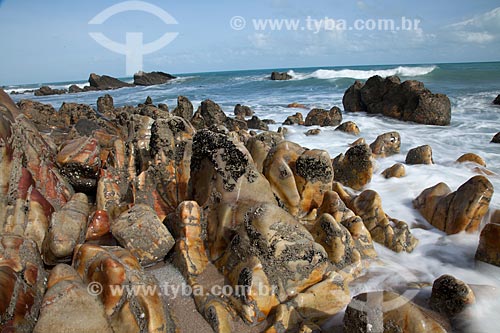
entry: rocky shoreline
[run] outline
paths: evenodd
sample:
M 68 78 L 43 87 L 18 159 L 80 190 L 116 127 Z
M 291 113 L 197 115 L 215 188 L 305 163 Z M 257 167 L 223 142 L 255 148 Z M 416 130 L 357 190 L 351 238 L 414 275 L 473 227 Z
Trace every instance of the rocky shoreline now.
M 188 98 L 179 95 L 176 107 L 170 112 L 167 105 L 155 105 L 151 99 L 137 106 L 115 107 L 110 94 L 97 100 L 98 113 L 88 104 L 64 103 L 58 111 L 49 105 L 25 99 L 16 104 L 0 90 L 1 177 L 0 214 L 0 315 L 2 329 L 15 332 L 91 331 L 108 332 L 175 332 L 208 325 L 216 332 L 252 331 L 259 332 L 318 332 L 329 319 L 347 307 L 343 322 L 344 331 L 450 332 L 467 328 L 471 320 L 470 310 L 482 293 L 447 274 L 434 281 L 430 295 L 420 302 L 389 290 L 351 295 L 349 287 L 377 257 L 374 241 L 394 252 L 412 252 L 419 244 L 407 223 L 385 214 L 381 197 L 376 191 L 364 189 L 374 176 L 374 161 L 400 152 L 401 140 L 398 132 L 382 133 L 371 145 L 358 138 L 345 153 L 332 158 L 325 150 L 305 148 L 286 139 L 286 126 L 273 133 L 247 106 L 235 105 L 234 118 L 228 116 L 216 102 L 206 99 L 196 111 Z M 413 205 L 431 225 L 449 234 L 478 232 L 482 219 L 492 216 L 482 232 L 475 259 L 500 266 L 498 239 L 500 211 L 488 215 L 493 190 L 483 158 L 471 153 L 458 158 L 457 163 L 472 163 L 479 174 L 453 191 L 442 182 L 416 196 Z M 344 94 L 345 111 L 365 111 L 425 124 L 448 125 L 451 117 L 447 96 L 431 93 L 415 81 L 401 83 L 398 78 L 372 78 L 364 85 L 356 83 Z M 189 306 L 199 314 L 180 314 L 176 300 L 165 301 L 157 276 L 166 263 L 175 266 L 192 290 L 211 290 L 219 284 L 231 287 L 232 293 L 221 295 L 211 292 L 191 295 Z M 287 118 L 283 125 L 330 126 L 359 137 L 360 130 L 353 122 L 342 122 L 342 112 L 337 106 L 328 110 L 312 109 L 304 119 L 301 112 Z M 408 150 L 406 164 L 434 164 L 430 145 Z M 405 176 L 405 164 L 398 164 L 382 172 L 385 178 Z M 125 289 L 119 295 L 111 293 L 116 286 L 151 286 L 153 291 Z M 90 76 L 95 86 L 112 87 L 114 81 L 104 77 Z M 401 304 L 390 309 L 371 305 L 373 299 L 382 300 L 382 304 Z M 100 292 L 92 294 L 89 286 L 100 286 Z M 242 285 L 244 293 L 233 292 Z M 406 286 L 419 292 L 419 286 Z

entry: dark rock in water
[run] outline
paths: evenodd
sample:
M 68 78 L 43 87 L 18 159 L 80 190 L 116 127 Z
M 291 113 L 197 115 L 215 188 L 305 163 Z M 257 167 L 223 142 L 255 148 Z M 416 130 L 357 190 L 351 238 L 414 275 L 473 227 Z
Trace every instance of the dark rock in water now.
M 276 72 L 272 72 L 271 76 L 271 80 L 288 80 L 292 79 L 292 76 L 287 73 L 283 72 L 283 73 L 278 72 L 274 71 Z
M 432 152 L 432 148 L 428 145 L 424 145 L 412 149 L 408 152 L 406 158 L 405 163 L 410 165 L 421 164 L 433 164 Z
M 298 111 L 295 115 L 289 116 L 287 118 L 283 123 L 283 125 L 304 125 L 303 115 L 299 112 Z
M 149 96 L 147 96 L 147 97 L 144 104 L 147 105 L 153 105 L 153 101 L 151 97 Z
M 491 143 L 500 143 L 500 132 L 499 132 L 492 138 Z
M 469 306 L 475 303 L 475 296 L 471 288 L 462 281 L 450 275 L 443 275 L 435 280 L 433 284 L 431 297 L 429 303 L 430 307 L 435 311 L 443 314 L 450 318 L 454 317 L 463 311 Z
M 340 124 L 342 120 L 342 113 L 338 107 L 334 107 L 329 111 L 322 109 L 314 109 L 310 111 L 305 120 L 305 126 L 311 126 L 315 125 L 322 126 L 336 126 Z
M 174 116 L 178 116 L 183 118 L 188 121 L 192 120 L 193 115 L 193 111 L 194 109 L 192 104 L 188 98 L 183 96 L 178 96 L 177 101 L 177 106 L 172 112 Z
M 72 85 L 68 88 L 68 92 L 71 93 L 79 93 L 84 91 L 84 89 L 80 88 L 80 87 L 74 84 Z
M 306 136 L 319 135 L 321 133 L 321 129 L 317 128 L 315 129 L 311 129 L 306 132 L 305 133 Z
M 443 94 L 434 94 L 426 88 L 422 82 L 410 80 L 401 83 L 399 77 L 395 76 L 388 77 L 384 79 L 379 76 L 373 76 L 363 85 L 359 80 L 346 90 L 343 99 L 344 110 L 352 112 L 364 111 L 374 114 L 380 114 L 405 121 L 411 121 L 423 124 L 432 125 L 449 125 L 451 118 L 451 105 L 447 96 Z
M 250 107 L 244 105 L 238 104 L 236 104 L 234 110 L 234 115 L 239 118 L 251 117 L 254 113 L 251 109 Z
M 108 94 L 106 94 L 103 96 L 98 98 L 97 103 L 97 108 L 98 112 L 104 115 L 107 114 L 112 113 L 114 110 L 114 102 L 112 96 Z
M 307 108 L 304 104 L 296 103 L 298 102 L 294 102 L 289 104 L 288 103 L 287 108 L 300 108 L 307 109 Z
M 126 87 L 132 87 L 133 85 L 122 81 L 112 77 L 105 75 L 100 76 L 94 73 L 91 73 L 88 81 L 89 81 L 91 87 L 97 88 L 97 90 L 105 90 L 116 89 Z
M 276 121 L 275 121 L 271 119 L 262 119 L 263 122 L 268 125 L 276 124 Z
M 84 92 L 95 91 L 102 90 L 97 88 L 93 86 L 88 85 L 90 86 L 84 86 L 83 90 Z
M 66 94 L 68 91 L 65 89 L 53 89 L 48 86 L 42 86 L 42 87 L 34 91 L 34 95 L 37 96 L 44 96 L 53 95 Z
M 500 105 L 500 95 L 498 95 L 493 102 L 493 104 L 498 105 Z
M 335 130 L 335 131 L 339 131 L 355 135 L 359 135 L 360 134 L 360 130 L 356 123 L 355 123 L 351 121 L 347 121 L 338 126 Z
M 404 165 L 400 163 L 397 163 L 382 172 L 382 176 L 383 176 L 387 179 L 395 177 L 396 178 L 400 178 L 405 176 L 406 175 L 406 171 Z
M 134 75 L 134 85 L 147 86 L 163 84 L 171 80 L 176 78 L 176 77 L 164 72 L 153 72 L 147 73 L 141 71 L 135 74 Z
M 253 116 L 251 119 L 246 121 L 248 128 L 251 129 L 265 130 L 266 131 L 269 129 L 266 123 L 258 118 L 257 116 Z

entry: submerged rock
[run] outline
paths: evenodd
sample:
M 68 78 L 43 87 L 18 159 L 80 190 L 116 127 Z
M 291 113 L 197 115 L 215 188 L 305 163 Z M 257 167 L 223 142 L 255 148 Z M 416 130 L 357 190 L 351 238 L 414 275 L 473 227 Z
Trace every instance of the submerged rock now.
M 383 175 L 386 179 L 395 177 L 396 178 L 400 178 L 405 176 L 406 174 L 405 168 L 403 164 L 399 163 L 397 163 L 395 164 L 389 168 L 388 168 L 382 172 L 382 177 Z
M 359 127 L 355 123 L 351 121 L 347 121 L 338 126 L 335 130 L 355 135 L 359 135 L 360 133 Z
M 406 158 L 405 163 L 409 165 L 424 164 L 432 164 L 434 163 L 432 155 L 432 148 L 428 145 L 424 145 L 412 149 L 408 152 Z
M 470 162 L 475 163 L 484 167 L 486 167 L 486 163 L 483 158 L 482 159 L 479 155 L 472 153 L 466 153 L 458 158 L 457 161 L 459 163 Z
M 306 132 L 305 133 L 306 137 L 307 136 L 319 135 L 321 133 L 321 129 L 315 128 L 317 129 L 311 129 Z
M 475 176 L 462 185 L 454 193 L 445 183 L 440 183 L 423 191 L 413 202 L 414 207 L 419 210 L 423 217 L 430 223 L 437 228 L 449 234 L 454 234 L 463 231 L 470 232 L 474 232 L 478 230 L 481 221 L 488 210 L 490 201 L 494 190 L 492 185 L 486 177 L 482 176 Z
M 432 125 L 449 125 L 451 118 L 451 103 L 447 96 L 443 94 L 433 94 L 426 88 L 422 82 L 412 80 L 401 83 L 399 77 L 395 76 L 391 76 L 384 79 L 379 76 L 373 76 L 367 80 L 365 84 L 357 81 L 350 87 L 346 91 L 343 98 L 344 109 L 349 112 L 365 111 L 374 114 L 380 114 L 405 121 L 411 121 L 423 124 Z
M 344 325 L 344 332 L 401 332 L 424 333 L 448 333 L 450 328 L 449 323 L 436 320 L 437 316 L 420 307 L 406 298 L 393 292 L 385 291 L 377 291 L 375 292 L 363 293 L 353 298 L 346 310 L 343 321 Z
M 69 93 L 67 89 L 54 89 L 48 86 L 43 86 L 35 90 L 34 93 L 35 96 L 42 96 L 57 95 Z
M 272 72 L 271 76 L 271 80 L 288 80 L 292 79 L 292 76 L 285 72 L 279 73 L 281 72 Z

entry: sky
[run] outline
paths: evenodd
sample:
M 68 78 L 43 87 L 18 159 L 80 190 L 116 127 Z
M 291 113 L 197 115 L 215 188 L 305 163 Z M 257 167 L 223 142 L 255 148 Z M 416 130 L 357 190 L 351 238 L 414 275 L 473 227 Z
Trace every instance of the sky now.
M 0 0 L 0 28 L 2 32 L 0 67 L 0 85 L 86 80 L 91 72 L 119 77 L 126 77 L 126 56 L 103 47 L 90 36 L 90 32 L 99 32 L 116 43 L 125 44 L 127 33 L 142 33 L 144 45 L 156 41 L 166 33 L 178 33 L 176 38 L 159 50 L 143 56 L 142 69 L 146 71 L 162 71 L 174 74 L 232 70 L 365 65 L 500 61 L 500 2 L 496 0 L 459 1 L 455 0 L 350 0 L 253 0 L 190 1 L 148 0 L 143 3 L 158 7 L 154 14 L 141 10 L 128 10 L 109 17 L 100 24 L 88 24 L 94 17 L 107 8 L 124 2 L 115 0 L 90 0 L 82 1 Z M 419 21 L 417 28 L 392 30 L 367 29 L 368 23 L 392 18 L 396 27 L 402 27 L 402 20 Z M 269 20 L 299 20 L 300 26 L 277 30 L 254 25 Z M 168 13 L 177 24 L 168 24 L 159 16 L 160 11 Z M 361 29 L 353 28 L 355 21 L 361 22 Z M 242 26 L 242 18 L 247 25 Z

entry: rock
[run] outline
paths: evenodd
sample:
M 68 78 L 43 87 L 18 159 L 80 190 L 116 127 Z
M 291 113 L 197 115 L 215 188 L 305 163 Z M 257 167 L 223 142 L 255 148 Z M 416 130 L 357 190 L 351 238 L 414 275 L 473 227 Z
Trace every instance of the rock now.
M 126 87 L 131 87 L 134 85 L 119 80 L 115 78 L 105 75 L 100 76 L 94 73 L 90 73 L 89 80 L 90 86 L 95 88 L 98 90 L 105 90 L 116 89 Z
M 65 94 L 69 91 L 65 89 L 53 89 L 48 86 L 43 86 L 40 88 L 35 90 L 34 93 L 35 96 L 43 96 L 54 95 Z
M 475 296 L 471 288 L 462 281 L 450 275 L 443 275 L 436 279 L 433 284 L 431 296 L 429 302 L 431 309 L 437 312 L 445 315 L 449 318 L 452 318 L 459 314 L 468 307 L 475 303 Z
M 374 157 L 386 157 L 400 153 L 400 149 L 401 141 L 400 136 L 398 132 L 389 132 L 378 136 L 374 142 L 370 146 L 372 153 Z
M 169 108 L 167 104 L 163 103 L 159 103 L 158 106 L 159 109 L 166 112 L 169 112 Z
M 289 116 L 287 118 L 283 123 L 283 125 L 304 125 L 303 115 L 299 112 L 298 111 L 295 115 Z
M 227 117 L 219 105 L 208 99 L 203 101 L 198 109 L 191 119 L 191 122 L 195 129 L 197 130 L 210 127 L 212 125 L 224 125 L 228 130 L 233 131 L 237 131 L 240 129 L 247 129 L 247 125 L 245 121 L 237 119 L 234 119 Z
M 271 76 L 271 80 L 288 80 L 292 79 L 292 76 L 285 72 L 279 73 L 281 72 L 272 72 Z
M 437 228 L 449 234 L 454 234 L 462 231 L 471 232 L 476 232 L 482 219 L 488 210 L 490 201 L 493 194 L 493 186 L 485 176 L 475 176 L 470 179 L 459 187 L 456 191 L 452 193 L 449 187 L 444 183 L 440 183 L 423 191 L 413 202 L 414 207 L 419 210 L 423 217 L 430 223 Z
M 492 138 L 491 143 L 500 143 L 500 132 L 499 132 Z
M 142 266 L 146 266 L 151 265 L 162 260 L 174 245 L 174 239 L 168 230 L 162 223 L 153 209 L 148 206 L 141 204 L 137 204 L 119 216 L 117 220 L 112 223 L 111 230 L 113 235 L 123 247 L 129 250 L 138 259 Z
M 343 98 L 343 103 L 345 111 L 350 112 L 365 111 L 373 114 L 380 114 L 405 121 L 411 121 L 423 124 L 432 125 L 449 125 L 451 118 L 451 103 L 447 96 L 443 94 L 434 94 L 424 87 L 424 83 L 417 81 L 406 81 L 401 83 L 399 78 L 395 76 L 388 77 L 384 79 L 379 76 L 373 76 L 363 85 L 361 82 L 357 81 L 350 87 L 346 91 Z
M 41 257 L 36 244 L 32 240 L 26 239 L 16 235 L 8 234 L 0 234 L 0 282 L 1 286 L 0 299 L 0 311 L 1 327 L 4 332 L 31 332 L 35 326 L 42 303 L 42 299 L 46 286 L 46 275 Z
M 77 332 L 81 333 L 90 332 L 96 332 L 111 333 L 113 332 L 106 316 L 103 305 L 98 298 L 90 294 L 86 286 L 76 272 L 72 267 L 64 264 L 60 264 L 53 268 L 49 276 L 47 292 L 44 296 L 39 318 L 34 329 L 33 333 L 68 332 Z
M 73 266 L 85 284 L 93 283 L 94 286 L 101 286 L 99 296 L 106 314 L 114 332 L 161 332 L 172 333 L 176 332 L 176 325 L 166 305 L 162 300 L 157 279 L 145 273 L 138 261 L 132 254 L 123 248 L 111 246 L 103 247 L 87 244 L 78 246 L 75 250 L 73 261 Z M 134 285 L 138 288 L 130 288 Z
M 142 86 L 146 86 L 157 85 L 166 83 L 171 80 L 176 78 L 176 77 L 166 73 L 162 72 L 153 72 L 147 73 L 142 71 L 138 71 L 140 72 L 134 74 L 134 84 L 137 85 Z
M 406 157 L 405 163 L 409 165 L 422 164 L 432 164 L 434 163 L 432 155 L 432 148 L 428 145 L 424 145 L 409 150 Z
M 472 153 L 466 153 L 458 158 L 457 161 L 459 163 L 470 162 L 478 164 L 484 167 L 486 167 L 486 163 L 479 155 Z
M 62 145 L 56 157 L 56 161 L 60 168 L 61 174 L 67 178 L 69 183 L 73 186 L 75 190 L 79 192 L 92 193 L 96 190 L 99 170 L 101 166 L 101 161 L 100 156 L 101 152 L 100 147 L 96 139 L 88 137 L 82 137 L 66 142 Z
M 250 117 L 254 115 L 253 109 L 252 111 L 250 108 L 250 107 L 244 105 L 238 104 L 236 104 L 234 110 L 234 115 L 238 118 L 244 119 L 246 117 Z
M 405 168 L 403 164 L 399 163 L 397 163 L 392 166 L 393 167 L 388 168 L 382 172 L 382 174 L 386 179 L 395 177 L 398 178 L 404 177 L 406 174 Z
M 384 291 L 375 291 L 377 292 L 362 293 L 353 298 L 351 302 L 347 307 L 343 321 L 344 325 L 344 332 L 401 332 L 424 333 L 445 333 L 451 331 L 449 323 L 438 321 L 437 316 L 418 306 L 404 297 L 392 292 Z
M 74 84 L 72 85 L 68 88 L 68 92 L 71 93 L 79 93 L 84 91 L 85 90 L 81 88 L 77 85 Z
M 331 189 L 331 183 L 333 179 L 333 172 L 330 157 L 326 151 L 318 150 L 306 150 L 300 146 L 291 142 L 283 141 L 270 150 L 263 166 L 263 173 L 269 182 L 276 198 L 279 200 L 280 206 L 285 208 L 288 212 L 297 217 L 301 217 L 307 214 L 313 209 L 319 207 L 323 199 L 323 194 L 327 191 Z
M 363 145 L 356 145 L 348 150 L 345 155 L 341 154 L 334 158 L 332 162 L 334 170 L 334 179 L 351 188 L 359 190 L 371 181 L 373 170 L 373 163 L 371 159 L 372 152 L 367 144 Z
M 311 129 L 306 132 L 305 133 L 306 136 L 319 135 L 321 133 L 321 129 L 315 128 L 317 129 Z
M 97 103 L 97 111 L 102 114 L 107 116 L 107 115 L 115 113 L 114 112 L 114 102 L 112 96 L 108 94 L 106 94 L 103 96 L 98 98 Z
M 353 142 L 349 144 L 349 147 L 353 147 L 359 145 L 365 145 L 366 143 L 365 139 L 364 138 L 360 138 L 358 139 Z
M 282 134 L 274 132 L 263 132 L 259 134 L 250 138 L 246 143 L 246 147 L 251 155 L 256 167 L 259 172 L 262 172 L 264 162 L 270 150 L 276 146 L 279 143 L 285 139 Z
M 146 105 L 153 105 L 153 101 L 151 97 L 149 96 L 148 95 L 144 103 Z
M 294 102 L 289 104 L 288 103 L 287 108 L 301 108 L 306 109 L 308 108 L 304 105 L 296 102 Z
M 101 210 L 97 210 L 91 215 L 85 238 L 86 241 L 93 240 L 97 240 L 106 235 L 110 234 L 111 228 L 109 217 L 107 211 Z
M 186 120 L 190 121 L 193 116 L 193 106 L 192 104 L 187 97 L 182 96 L 178 96 L 177 99 L 177 107 L 173 110 L 172 114 L 183 118 Z
M 476 259 L 490 264 L 495 265 L 500 267 L 500 242 L 498 241 L 500 238 L 500 223 L 487 223 L 481 232 L 480 237 L 479 245 L 477 249 L 475 257 Z
M 64 102 L 61 106 L 57 115 L 60 117 L 62 122 L 63 122 L 64 126 L 69 127 L 77 123 L 78 120 L 85 118 L 91 120 L 97 120 L 98 118 L 96 113 L 93 108 L 86 104 L 68 103 Z
M 373 240 L 396 252 L 412 252 L 418 243 L 418 239 L 412 235 L 410 229 L 406 223 L 390 217 L 384 212 L 380 195 L 376 192 L 372 190 L 365 190 L 358 196 L 350 196 L 343 190 L 339 184 L 334 184 L 333 190 L 336 191 L 349 208 L 353 210 L 353 212 L 361 217 L 366 227 L 369 231 Z
M 31 120 L 39 131 L 48 131 L 52 129 L 52 126 L 57 127 L 62 127 L 66 126 L 64 122 L 59 116 L 53 106 L 49 104 L 44 104 L 39 102 L 28 100 L 23 99 L 18 102 L 17 105 L 27 119 Z
M 246 121 L 247 125 L 249 129 L 255 129 L 267 131 L 269 130 L 268 125 L 257 117 L 258 116 L 252 116 L 252 118 L 251 119 Z
M 347 121 L 338 126 L 335 130 L 355 135 L 359 135 L 360 134 L 360 130 L 358 126 L 353 122 L 351 121 Z
M 498 95 L 493 102 L 493 104 L 498 105 L 500 105 L 500 95 Z
M 75 246 L 84 242 L 85 233 L 87 228 L 87 221 L 89 213 L 89 208 L 88 199 L 86 195 L 82 193 L 76 193 L 61 209 L 52 214 L 48 235 L 44 240 L 43 245 L 43 259 L 46 264 L 51 265 L 61 262 L 70 261 L 74 250 Z
M 342 115 L 340 109 L 334 106 L 329 112 L 323 109 L 314 109 L 309 112 L 306 118 L 304 125 L 307 126 L 311 126 L 315 125 L 322 126 L 336 126 L 340 124 L 342 120 Z

